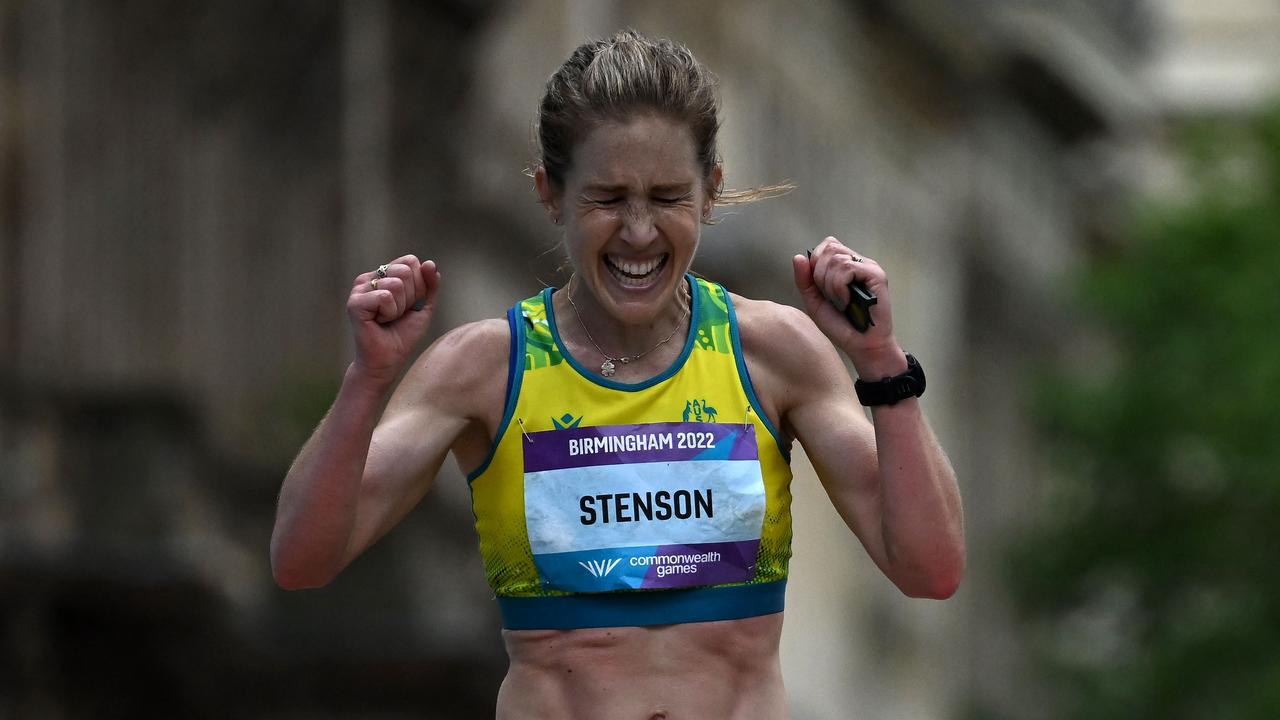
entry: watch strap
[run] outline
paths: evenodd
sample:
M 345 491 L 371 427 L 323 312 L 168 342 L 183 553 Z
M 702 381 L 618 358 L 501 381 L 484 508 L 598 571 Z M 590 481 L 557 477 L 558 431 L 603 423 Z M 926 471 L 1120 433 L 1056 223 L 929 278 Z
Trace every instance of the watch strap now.
M 911 397 L 920 397 L 924 392 L 926 383 L 923 368 L 912 354 L 906 353 L 908 367 L 905 372 L 876 381 L 865 381 L 859 378 L 855 383 L 855 391 L 860 403 L 865 406 L 891 405 Z

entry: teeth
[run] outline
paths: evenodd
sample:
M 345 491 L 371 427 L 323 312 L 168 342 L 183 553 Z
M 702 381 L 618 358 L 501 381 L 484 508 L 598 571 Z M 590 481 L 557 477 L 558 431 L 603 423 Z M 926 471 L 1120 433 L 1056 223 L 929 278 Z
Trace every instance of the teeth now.
M 647 260 L 639 261 L 622 260 L 608 256 L 606 256 L 613 266 L 632 276 L 643 276 L 648 274 L 658 267 L 665 256 L 661 256 Z
M 668 255 L 664 254 L 654 258 L 639 261 L 625 260 L 608 255 L 605 256 L 606 264 L 610 269 L 612 273 L 624 286 L 633 287 L 643 286 L 650 275 L 664 264 Z

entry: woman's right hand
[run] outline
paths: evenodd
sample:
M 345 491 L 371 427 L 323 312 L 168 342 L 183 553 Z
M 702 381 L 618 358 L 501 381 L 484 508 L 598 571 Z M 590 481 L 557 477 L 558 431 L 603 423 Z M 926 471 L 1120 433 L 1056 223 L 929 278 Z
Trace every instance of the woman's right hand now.
M 379 277 L 377 270 L 357 275 L 347 302 L 347 311 L 355 342 L 355 369 L 370 379 L 389 384 L 394 381 L 429 328 L 441 276 L 432 260 L 420 262 L 415 255 L 405 255 L 386 264 L 386 277 Z

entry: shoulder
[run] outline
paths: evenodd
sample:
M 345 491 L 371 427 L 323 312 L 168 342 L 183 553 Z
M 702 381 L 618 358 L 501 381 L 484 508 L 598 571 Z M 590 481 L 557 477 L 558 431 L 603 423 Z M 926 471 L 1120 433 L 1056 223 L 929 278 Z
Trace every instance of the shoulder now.
M 805 312 L 794 307 L 768 301 L 751 299 L 731 293 L 744 359 L 763 366 L 784 381 L 806 379 L 816 369 L 829 369 L 842 366 L 838 353 Z
M 768 301 L 754 300 L 734 294 L 733 299 L 742 353 L 752 384 L 764 410 L 787 437 L 796 437 L 800 430 L 794 420 L 797 412 L 826 397 L 841 397 L 852 394 L 851 380 L 838 352 L 807 314 L 797 308 Z
M 499 361 L 506 363 L 511 340 L 509 322 L 504 318 L 491 318 L 464 324 L 447 332 L 435 341 L 421 357 L 419 362 L 429 361 L 441 363 L 450 362 L 464 366 L 473 362 Z
M 432 343 L 411 366 L 402 383 L 410 399 L 425 401 L 434 406 L 449 406 L 461 415 L 472 416 L 492 405 L 491 398 L 505 393 L 512 338 L 506 318 L 493 318 L 468 323 L 448 331 Z

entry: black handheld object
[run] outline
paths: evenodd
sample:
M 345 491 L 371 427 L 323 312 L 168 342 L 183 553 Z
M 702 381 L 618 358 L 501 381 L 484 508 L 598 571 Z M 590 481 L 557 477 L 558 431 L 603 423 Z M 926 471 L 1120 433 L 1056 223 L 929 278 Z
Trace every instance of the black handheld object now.
M 848 285 L 850 296 L 850 302 L 842 311 L 849 321 L 858 332 L 865 333 L 867 328 L 876 324 L 872 320 L 870 308 L 878 302 L 878 298 L 862 283 L 852 280 Z M 810 258 L 812 254 L 811 250 L 806 250 L 806 256 Z

